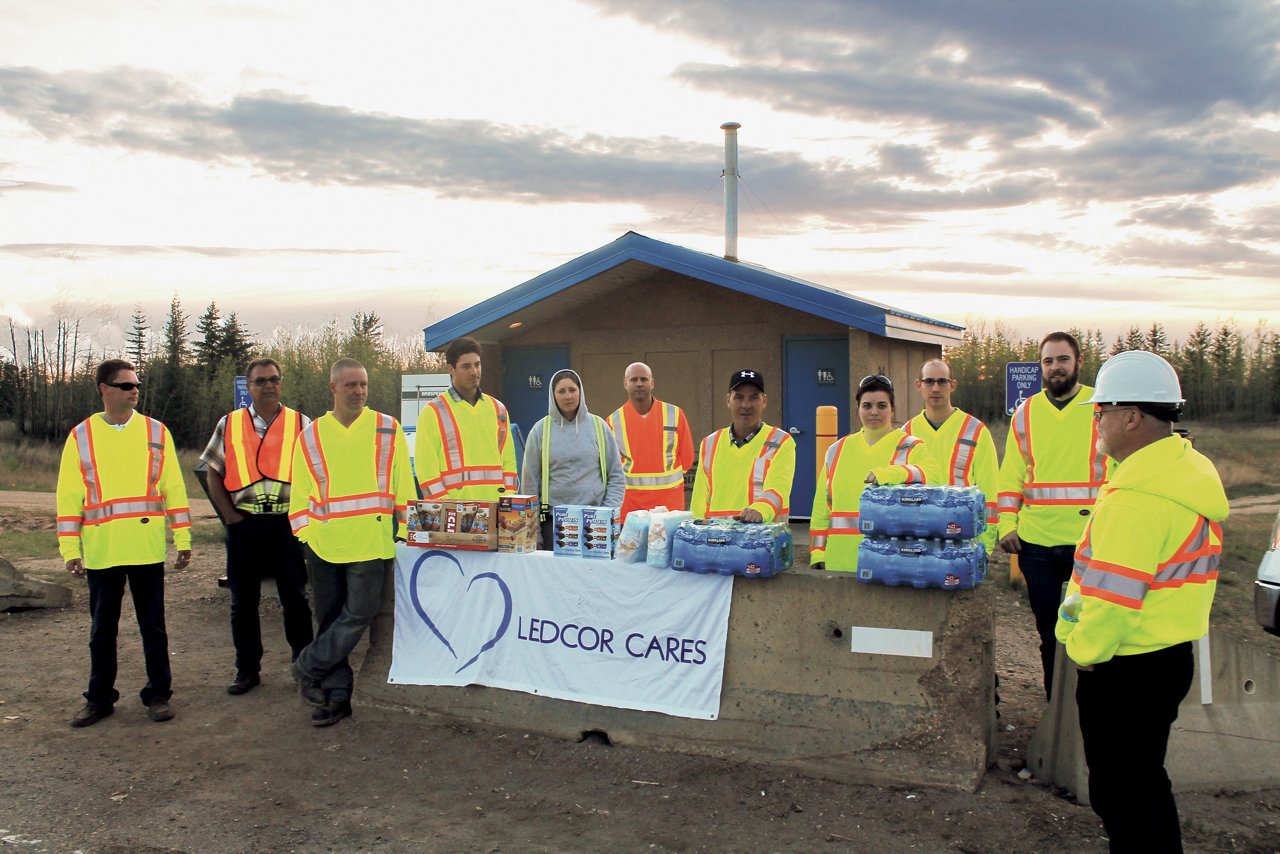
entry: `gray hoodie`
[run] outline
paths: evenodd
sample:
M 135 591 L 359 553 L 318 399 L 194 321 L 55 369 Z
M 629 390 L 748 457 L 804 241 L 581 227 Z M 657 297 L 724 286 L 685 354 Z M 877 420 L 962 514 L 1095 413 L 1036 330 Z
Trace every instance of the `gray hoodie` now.
M 580 377 L 573 370 L 556 371 L 548 388 L 548 415 L 533 426 L 526 440 L 520 488 L 522 494 L 538 495 L 544 507 L 570 505 L 621 507 L 625 490 L 625 478 L 615 437 L 607 423 L 603 424 L 607 479 L 607 486 L 602 483 L 595 417 L 589 413 Z M 579 408 L 573 420 L 564 419 L 556 406 L 554 392 L 556 381 L 566 375 L 571 376 L 578 385 L 580 392 Z M 549 498 L 541 495 L 543 432 L 550 429 L 549 458 Z

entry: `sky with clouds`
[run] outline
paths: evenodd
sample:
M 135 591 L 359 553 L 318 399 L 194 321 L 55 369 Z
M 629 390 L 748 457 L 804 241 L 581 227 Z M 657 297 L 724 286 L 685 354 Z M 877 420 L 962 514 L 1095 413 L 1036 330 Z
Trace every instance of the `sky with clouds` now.
M 711 253 L 723 252 L 723 121 L 741 122 L 741 259 L 951 323 L 1000 320 L 1027 336 L 1070 325 L 1119 334 L 1128 324 L 1161 321 L 1178 337 L 1198 321 L 1237 320 L 1243 328 L 1280 316 L 1280 5 L 1270 0 L 1072 0 L 1020 3 L 968 0 L 643 0 L 284 2 L 0 1 L 0 320 L 43 325 L 59 313 L 86 318 L 109 346 L 138 304 L 158 323 L 174 293 L 193 316 L 213 299 L 256 331 L 375 310 L 402 336 L 632 231 Z

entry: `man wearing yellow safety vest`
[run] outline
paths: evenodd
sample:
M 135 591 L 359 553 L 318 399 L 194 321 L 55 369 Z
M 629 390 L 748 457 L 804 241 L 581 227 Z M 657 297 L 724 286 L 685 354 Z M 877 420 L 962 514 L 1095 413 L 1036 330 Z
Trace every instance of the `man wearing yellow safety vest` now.
M 119 695 L 114 686 L 117 673 L 116 641 L 124 589 L 129 586 L 140 631 L 148 681 L 139 694 L 150 719 L 159 723 L 175 716 L 169 703 L 172 693 L 164 603 L 164 563 L 166 555 L 166 520 L 172 531 L 177 556 L 175 569 L 184 569 L 191 561 L 190 515 L 186 491 L 171 434 L 160 421 L 135 413 L 141 385 L 131 363 L 116 358 L 102 362 L 96 370 L 97 387 L 105 408 L 74 427 L 63 449 L 57 487 L 57 529 L 60 553 L 73 576 L 87 577 L 90 611 L 90 675 L 85 705 L 71 720 L 72 727 L 87 727 L 112 714 Z
M 496 501 L 503 492 L 515 492 L 518 487 L 516 454 L 506 407 L 495 398 L 484 394 L 480 389 L 482 376 L 480 346 L 474 339 L 464 337 L 454 340 L 446 350 L 446 362 L 452 385 L 425 409 L 419 419 L 415 452 L 415 464 L 422 493 L 426 499 L 442 499 Z
M 404 539 L 408 504 L 417 497 L 404 434 L 395 418 L 366 408 L 369 375 L 358 361 L 344 357 L 332 365 L 329 386 L 334 398 L 334 408 L 302 431 L 293 450 L 293 478 L 289 517 L 294 533 L 304 544 L 318 627 L 316 638 L 299 653 L 291 669 L 304 701 L 313 706 L 312 723 L 316 726 L 329 726 L 350 715 L 353 674 L 347 658 L 380 609 L 384 579 L 394 564 L 395 538 Z
M 690 509 L 697 519 L 730 518 L 749 523 L 788 521 L 791 488 L 795 469 L 795 442 L 787 432 L 764 423 L 762 418 L 767 402 L 762 374 L 753 370 L 739 370 L 732 375 L 725 401 L 732 415 L 731 425 L 707 436 L 702 442 Z
M 951 398 L 959 383 L 952 378 L 950 366 L 943 359 L 931 359 L 923 364 L 914 386 L 923 394 L 925 408 L 902 428 L 904 433 L 921 438 L 942 467 L 946 478 L 942 483 L 959 487 L 976 486 L 983 492 L 987 509 L 987 529 L 979 539 L 989 554 L 994 550 L 998 526 L 997 502 L 999 466 L 994 442 L 985 424 L 975 417 L 952 405 Z
M 209 496 L 226 525 L 227 581 L 231 596 L 230 617 L 236 673 L 226 692 L 241 696 L 259 684 L 263 652 L 259 613 L 261 581 L 264 574 L 274 575 L 283 614 L 285 636 L 294 657 L 313 640 L 312 616 L 306 593 L 306 567 L 300 543 L 292 534 L 288 520 L 294 442 L 311 419 L 281 404 L 283 369 L 273 358 L 252 360 L 246 369 L 251 405 L 235 410 L 220 419 L 201 459 L 212 473 L 207 484 Z
M 1104 823 L 1112 851 L 1180 852 L 1182 848 L 1177 809 L 1164 763 L 1171 726 L 1192 681 L 1194 665 L 1191 642 L 1207 634 L 1223 541 L 1220 524 L 1228 515 L 1228 502 L 1215 466 L 1171 430 L 1183 403 L 1177 373 L 1162 357 L 1145 351 L 1128 351 L 1109 358 L 1099 372 L 1093 410 L 1101 447 L 1117 464 L 1101 492 L 1075 553 L 1074 569 L 1055 633 L 1079 668 L 1076 697 L 1087 766 L 1090 805 Z
M 1005 552 L 1018 555 L 1038 633 L 1046 697 L 1050 695 L 1055 651 L 1054 628 L 1062 586 L 1070 577 L 1075 546 L 1083 532 L 1106 472 L 1106 456 L 1099 447 L 1096 425 L 1087 409 L 1070 404 L 1091 402 L 1093 389 L 1078 383 L 1083 359 L 1076 339 L 1064 331 L 1048 334 L 1038 348 L 1045 389 L 1022 403 L 1014 412 L 999 475 L 998 509 L 1000 546 Z
M 694 462 L 694 446 L 687 418 L 679 406 L 656 399 L 653 394 L 654 378 L 648 365 L 637 361 L 627 367 L 624 374 L 624 387 L 629 399 L 609 417 L 608 421 L 616 437 L 626 479 L 626 489 L 621 514 L 623 521 L 630 511 L 664 506 L 671 510 L 685 510 L 684 473 Z

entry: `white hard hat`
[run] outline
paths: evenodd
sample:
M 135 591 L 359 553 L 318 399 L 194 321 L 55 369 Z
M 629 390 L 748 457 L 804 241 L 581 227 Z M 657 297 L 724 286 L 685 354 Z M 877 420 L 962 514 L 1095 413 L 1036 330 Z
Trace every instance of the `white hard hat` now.
M 1179 406 L 1185 402 L 1182 397 L 1177 373 L 1169 362 L 1155 353 L 1135 350 L 1122 352 L 1109 358 L 1099 371 L 1093 396 L 1085 405 L 1105 403 L 1149 403 L 1173 406 Z

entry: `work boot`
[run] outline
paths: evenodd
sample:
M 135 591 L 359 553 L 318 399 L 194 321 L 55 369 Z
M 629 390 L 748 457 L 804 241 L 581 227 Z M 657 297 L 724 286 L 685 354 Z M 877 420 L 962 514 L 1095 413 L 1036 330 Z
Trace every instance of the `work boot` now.
M 237 672 L 233 681 L 226 689 L 227 693 L 231 695 L 242 695 L 247 693 L 253 688 L 261 684 L 260 675 L 256 673 Z
M 72 728 L 81 728 L 91 726 L 104 718 L 114 714 L 114 705 L 102 706 L 88 701 L 83 708 L 74 716 L 70 723 Z
M 167 700 L 153 699 L 148 705 L 147 717 L 154 722 L 162 722 L 170 720 L 174 718 L 174 712 Z
M 341 701 L 326 704 L 313 710 L 312 715 L 312 725 L 318 727 L 330 726 L 351 715 L 352 709 L 349 701 Z
M 303 674 L 295 661 L 290 666 L 290 674 L 297 683 L 300 695 L 304 702 L 313 707 L 322 707 L 326 705 L 326 699 L 325 692 L 319 680 L 311 679 Z

